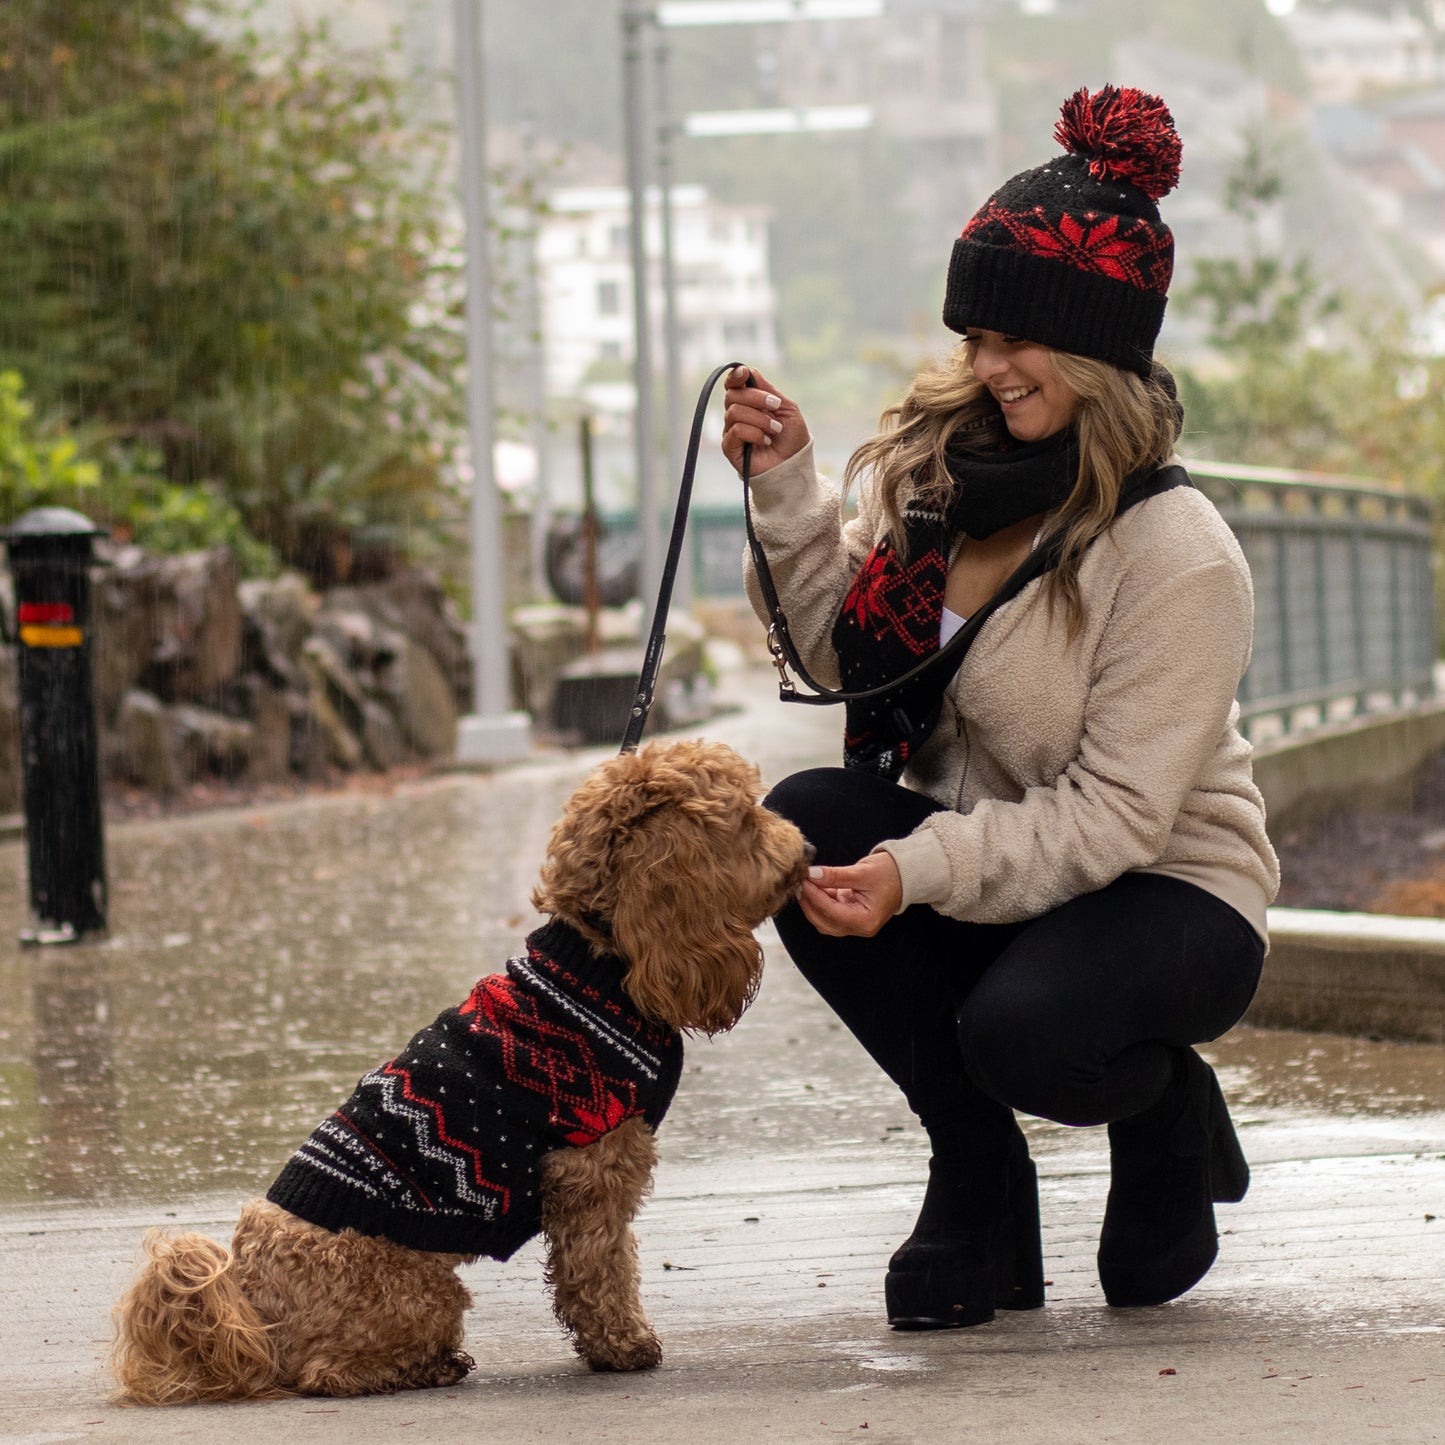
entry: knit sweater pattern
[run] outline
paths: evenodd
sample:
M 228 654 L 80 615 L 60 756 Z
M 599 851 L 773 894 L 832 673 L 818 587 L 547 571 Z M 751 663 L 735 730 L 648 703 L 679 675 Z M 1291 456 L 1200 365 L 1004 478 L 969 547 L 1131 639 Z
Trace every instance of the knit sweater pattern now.
M 1266 938 L 1266 907 L 1278 890 L 1278 864 L 1264 827 L 1264 802 L 1251 776 L 1249 743 L 1239 734 L 1236 694 L 1252 645 L 1253 599 L 1249 568 L 1231 531 L 1205 495 L 1181 486 L 1130 509 L 1088 549 L 1080 567 L 1083 628 L 1069 639 L 1062 607 L 1050 611 L 1038 578 L 990 617 L 946 690 L 943 716 L 925 745 L 909 758 L 901 782 L 944 805 L 908 837 L 880 844 L 898 864 L 906 906 L 928 903 L 947 916 L 987 924 L 1032 919 L 1131 870 L 1156 872 L 1194 883 L 1232 905 Z M 837 686 L 840 672 L 831 637 L 840 606 L 888 525 L 872 489 L 864 486 L 857 516 L 844 521 L 839 491 L 815 472 L 811 445 L 753 479 L 755 520 L 801 659 L 820 683 Z M 744 562 L 749 595 L 760 618 L 767 614 L 748 558 Z
M 479 979 L 467 999 L 419 1032 L 395 1058 L 364 1075 L 349 1099 L 314 1130 L 283 1168 L 266 1197 L 298 1217 L 335 1232 L 347 1228 L 419 1249 L 506 1259 L 541 1230 L 541 1159 L 555 1148 L 588 1146 L 631 1117 L 641 1117 L 655 1130 L 670 1105 L 682 1070 L 681 1034 L 642 1018 L 621 985 L 626 963 L 614 956 L 597 957 L 572 926 L 555 919 L 527 937 L 526 953 L 508 960 L 505 972 Z

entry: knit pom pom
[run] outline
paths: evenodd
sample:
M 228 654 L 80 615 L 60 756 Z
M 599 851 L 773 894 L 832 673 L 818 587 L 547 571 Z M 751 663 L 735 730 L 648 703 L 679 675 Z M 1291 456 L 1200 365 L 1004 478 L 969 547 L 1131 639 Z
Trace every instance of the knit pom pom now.
M 1082 87 L 1063 104 L 1054 137 L 1067 151 L 1090 159 L 1089 172 L 1098 180 L 1127 181 L 1156 202 L 1178 184 L 1182 146 L 1171 114 L 1161 98 L 1130 87 L 1106 85 L 1093 95 Z

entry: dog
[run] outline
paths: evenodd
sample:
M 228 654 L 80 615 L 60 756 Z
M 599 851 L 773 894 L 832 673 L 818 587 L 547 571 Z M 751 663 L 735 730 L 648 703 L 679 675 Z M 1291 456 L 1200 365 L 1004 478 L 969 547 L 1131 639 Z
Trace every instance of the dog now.
M 794 826 L 761 806 L 758 770 L 722 744 L 676 740 L 618 756 L 597 767 L 570 798 L 552 832 L 533 904 L 549 921 L 528 936 L 527 949 L 414 1037 L 398 1056 L 364 1076 L 354 1093 L 298 1147 L 264 1198 L 244 1206 L 229 1250 L 202 1235 L 148 1232 L 142 1271 L 116 1307 L 111 1367 L 124 1401 L 148 1405 L 305 1395 L 349 1396 L 456 1384 L 475 1364 L 462 1350 L 464 1313 L 473 1302 L 455 1267 L 483 1255 L 503 1259 L 541 1232 L 555 1316 L 592 1369 L 630 1371 L 656 1367 L 662 1350 L 642 1307 L 633 1219 L 652 1182 L 655 1131 L 681 1074 L 683 1034 L 724 1032 L 735 1024 L 759 987 L 763 955 L 752 931 L 799 891 L 813 852 Z

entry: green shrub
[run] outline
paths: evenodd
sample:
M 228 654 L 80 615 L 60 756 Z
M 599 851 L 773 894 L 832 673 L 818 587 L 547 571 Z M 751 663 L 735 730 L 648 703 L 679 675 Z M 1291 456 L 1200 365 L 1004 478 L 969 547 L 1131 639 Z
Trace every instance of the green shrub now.
M 84 458 L 75 439 L 65 432 L 41 426 L 35 419 L 33 404 L 25 397 L 23 380 L 17 371 L 0 370 L 0 524 L 8 525 L 24 512 L 39 506 L 84 507 L 87 494 L 93 495 L 100 481 L 100 469 L 94 462 Z

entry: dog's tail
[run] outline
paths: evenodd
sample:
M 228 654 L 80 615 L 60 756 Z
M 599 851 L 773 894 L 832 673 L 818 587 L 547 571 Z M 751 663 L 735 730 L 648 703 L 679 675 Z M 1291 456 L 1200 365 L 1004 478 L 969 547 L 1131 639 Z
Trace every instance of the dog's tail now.
M 148 1257 L 140 1274 L 114 1310 L 116 1334 L 110 1366 L 125 1399 L 139 1405 L 163 1405 L 256 1397 L 273 1393 L 278 1371 L 270 1333 L 235 1279 L 232 1251 L 196 1232 L 177 1235 L 151 1229 L 142 1243 Z

